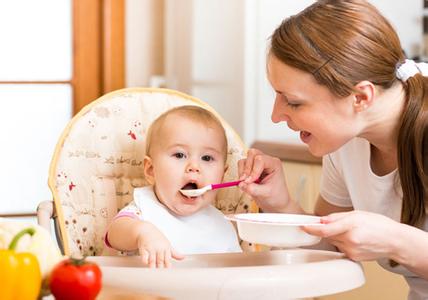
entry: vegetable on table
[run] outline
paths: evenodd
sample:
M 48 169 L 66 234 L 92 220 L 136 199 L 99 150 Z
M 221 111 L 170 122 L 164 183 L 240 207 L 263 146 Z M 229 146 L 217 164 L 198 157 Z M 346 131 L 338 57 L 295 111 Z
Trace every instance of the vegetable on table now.
M 8 249 L 4 249 L 0 250 L 0 281 L 1 285 L 0 292 L 0 299 L 4 300 L 21 299 L 19 300 L 37 299 L 40 291 L 42 278 L 38 260 L 34 254 L 27 252 L 16 252 L 15 250 L 19 241 L 24 235 L 28 234 L 32 237 L 35 233 L 35 229 L 30 227 L 22 230 L 15 235 L 9 245 Z
M 85 300 L 91 300 L 95 299 L 101 288 L 102 284 L 102 274 L 98 265 L 94 263 L 88 262 L 84 258 L 78 259 L 74 258 L 70 258 L 62 261 L 55 266 L 51 273 L 49 284 L 51 292 L 57 300 L 70 300 L 74 299 Z
M 39 225 L 0 218 L 0 249 L 4 249 L 7 248 L 13 238 L 17 233 L 26 228 L 33 228 L 35 232 L 31 237 L 27 236 L 23 236 L 20 241 L 15 250 L 17 252 L 28 252 L 33 254 L 37 257 L 43 279 L 46 279 L 54 265 L 55 265 L 64 258 L 59 249 L 55 241 L 47 230 Z

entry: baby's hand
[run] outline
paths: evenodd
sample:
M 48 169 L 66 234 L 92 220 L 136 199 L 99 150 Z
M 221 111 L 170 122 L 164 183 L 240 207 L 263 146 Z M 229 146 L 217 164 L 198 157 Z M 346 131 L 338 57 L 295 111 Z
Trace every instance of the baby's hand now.
M 172 258 L 180 260 L 185 257 L 179 253 L 172 248 L 170 243 L 166 237 L 152 224 L 148 222 L 144 222 L 143 228 L 138 238 L 138 247 L 143 263 L 147 265 L 151 268 L 157 267 L 158 268 L 167 268 L 171 267 L 171 262 Z

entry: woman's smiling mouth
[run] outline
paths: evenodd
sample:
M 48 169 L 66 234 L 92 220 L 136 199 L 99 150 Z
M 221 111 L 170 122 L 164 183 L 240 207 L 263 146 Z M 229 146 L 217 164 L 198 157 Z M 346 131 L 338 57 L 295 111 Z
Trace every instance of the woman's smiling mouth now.
M 300 131 L 300 138 L 302 141 L 303 142 L 307 144 L 310 140 L 312 135 L 310 135 L 312 134 L 306 131 Z

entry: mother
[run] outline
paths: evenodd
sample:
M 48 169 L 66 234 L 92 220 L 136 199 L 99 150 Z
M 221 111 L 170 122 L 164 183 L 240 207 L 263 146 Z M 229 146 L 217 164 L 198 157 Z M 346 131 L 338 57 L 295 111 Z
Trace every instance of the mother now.
M 404 275 L 410 287 L 409 299 L 428 299 L 428 223 L 426 218 L 428 206 L 428 80 L 422 73 L 428 66 L 405 59 L 398 36 L 390 24 L 374 6 L 363 0 L 320 0 L 301 12 L 283 21 L 272 35 L 267 65 L 267 76 L 276 94 L 272 115 L 272 122 L 286 122 L 292 130 L 299 131 L 301 140 L 307 144 L 311 153 L 324 158 L 320 193 L 315 210 L 326 226 L 303 228 L 308 232 L 325 238 L 354 261 L 376 260 L 388 270 Z M 265 212 L 305 213 L 289 194 L 279 159 L 271 157 L 251 148 L 246 159 L 239 161 L 239 172 L 244 182 L 240 184 L 241 189 L 253 197 Z M 253 183 L 263 172 L 264 178 L 261 184 Z

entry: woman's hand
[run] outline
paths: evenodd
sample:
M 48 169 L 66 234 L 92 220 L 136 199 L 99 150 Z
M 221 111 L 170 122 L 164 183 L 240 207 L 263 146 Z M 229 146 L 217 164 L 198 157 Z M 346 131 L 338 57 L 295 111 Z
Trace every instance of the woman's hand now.
M 170 243 L 166 237 L 152 224 L 148 222 L 144 222 L 144 224 L 141 229 L 141 232 L 138 237 L 137 241 L 139 252 L 142 258 L 143 263 L 147 265 L 151 268 L 157 267 L 158 268 L 167 268 L 171 267 L 172 258 L 180 260 L 185 257 L 179 253 L 172 248 Z
M 286 212 L 289 208 L 289 202 L 291 202 L 286 184 L 281 161 L 277 158 L 271 157 L 256 149 L 250 149 L 247 154 L 247 158 L 238 161 L 238 173 L 240 177 L 240 180 L 245 180 L 239 184 L 241 190 L 250 195 L 265 212 Z M 255 181 L 260 178 L 261 182 L 255 184 Z
M 321 218 L 321 222 L 326 225 L 320 226 L 302 226 L 307 233 L 325 238 L 348 257 L 355 261 L 362 261 L 373 260 L 381 258 L 387 258 L 394 259 L 396 251 L 395 240 L 401 238 L 396 234 L 401 231 L 398 228 L 401 224 L 385 216 L 375 213 L 360 211 L 353 211 L 349 212 L 334 213 Z

